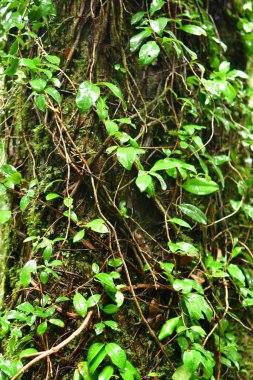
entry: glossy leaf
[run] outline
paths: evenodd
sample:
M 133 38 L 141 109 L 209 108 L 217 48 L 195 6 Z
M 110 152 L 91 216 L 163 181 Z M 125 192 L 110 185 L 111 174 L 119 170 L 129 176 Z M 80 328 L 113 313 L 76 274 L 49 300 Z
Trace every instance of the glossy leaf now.
M 126 364 L 126 354 L 124 350 L 118 345 L 115 343 L 109 343 L 105 346 L 105 350 L 114 365 L 121 369 L 124 369 Z
M 245 286 L 245 277 L 242 271 L 237 265 L 233 264 L 229 264 L 227 268 L 227 270 L 230 275 L 233 279 L 237 280 Z
M 47 87 L 45 90 L 45 92 L 51 96 L 58 104 L 61 104 L 61 99 L 62 101 L 60 93 L 55 88 L 51 87 Z
M 49 322 L 52 324 L 62 328 L 64 327 L 64 322 L 62 320 L 54 318 L 50 318 L 52 319 L 49 319 Z
M 182 26 L 180 29 L 190 34 L 196 35 L 198 36 L 202 35 L 206 36 L 206 31 L 202 28 L 196 25 L 189 24 Z
M 118 133 L 119 128 L 117 124 L 114 121 L 110 120 L 106 120 L 105 123 L 106 130 L 109 136 L 111 136 L 115 134 L 117 131 Z
M 132 16 L 131 21 L 131 25 L 134 25 L 143 19 L 143 18 L 146 13 L 145 11 L 142 11 L 138 12 Z
M 88 111 L 95 103 L 99 97 L 100 95 L 100 88 L 97 86 L 88 81 L 84 81 L 79 87 L 77 94 L 76 101 L 77 106 L 80 112 L 83 113 Z
M 80 242 L 78 241 L 82 240 L 85 234 L 85 230 L 84 229 L 80 230 L 74 237 L 73 240 L 74 244 L 76 242 Z
M 92 231 L 100 233 L 108 233 L 109 231 L 103 219 L 95 219 L 90 222 L 86 224 L 86 227 L 90 228 Z
M 167 220 L 169 221 L 167 222 L 170 222 L 181 226 L 184 227 L 191 229 L 191 227 L 188 223 L 183 220 L 179 218 L 172 218 Z
M 169 19 L 165 17 L 161 17 L 155 20 L 150 20 L 150 25 L 154 32 L 158 34 L 159 35 L 161 35 L 163 30 L 164 30 L 169 20 Z
M 160 48 L 155 41 L 149 41 L 141 47 L 139 54 L 139 61 L 142 66 L 145 66 L 151 64 L 158 56 L 160 52 Z
M 196 170 L 194 166 L 186 163 L 186 162 L 183 161 L 178 159 L 167 157 L 169 158 L 162 159 L 157 161 L 151 169 L 152 172 L 163 170 L 167 170 L 176 168 L 178 169 L 182 168 L 186 170 L 192 171 L 192 172 L 196 173 Z
M 138 49 L 138 48 L 143 40 L 148 37 L 152 34 L 152 30 L 151 29 L 148 29 L 144 30 L 138 34 L 133 36 L 130 40 L 130 51 L 133 52 Z
M 98 380 L 109 380 L 112 376 L 114 372 L 114 370 L 112 366 L 106 366 L 99 375 L 98 378 Z
M 135 180 L 137 186 L 141 192 L 144 192 L 148 187 L 151 183 L 152 181 L 152 177 L 147 173 L 143 171 L 139 171 L 138 178 L 137 176 L 136 182 Z
M 108 82 L 100 82 L 99 85 L 103 85 L 109 88 L 114 95 L 124 103 L 123 95 L 121 89 L 119 87 L 112 83 Z
M 162 340 L 168 336 L 170 336 L 174 331 L 178 325 L 181 321 L 181 316 L 177 317 L 176 317 L 169 320 L 163 325 L 158 337 L 159 340 Z
M 40 93 L 40 92 L 44 91 L 45 88 L 47 84 L 47 81 L 41 78 L 36 78 L 38 79 L 35 79 L 31 81 L 30 80 L 30 84 L 33 90 Z
M 209 180 L 205 178 L 192 178 L 194 179 L 189 179 L 182 185 L 183 189 L 193 194 L 200 195 L 207 195 L 215 192 L 219 190 L 219 188 L 218 184 L 211 180 Z
M 85 298 L 79 293 L 76 293 L 73 299 L 73 304 L 74 308 L 78 314 L 79 314 L 84 318 L 86 316 L 87 312 L 87 302 Z
M 44 334 L 47 329 L 47 322 L 45 321 L 46 322 L 42 322 L 37 328 L 37 333 L 40 335 Z
M 202 224 L 207 224 L 207 219 L 204 213 L 197 207 L 191 204 L 188 204 L 184 203 L 178 206 L 182 213 L 186 215 L 195 221 L 196 221 Z
M 165 1 L 163 0 L 152 0 L 151 4 L 150 5 L 150 14 L 151 16 L 156 12 L 162 8 L 165 3 Z

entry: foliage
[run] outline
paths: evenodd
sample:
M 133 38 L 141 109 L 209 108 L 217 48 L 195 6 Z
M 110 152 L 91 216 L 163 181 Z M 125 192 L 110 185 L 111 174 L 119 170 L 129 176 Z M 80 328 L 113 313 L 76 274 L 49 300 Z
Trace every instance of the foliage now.
M 174 1 L 152 0 L 148 4 L 130 5 L 131 20 L 120 0 L 121 17 L 117 20 L 118 4 L 109 1 L 114 43 L 121 48 L 123 39 L 129 39 L 129 47 L 117 56 L 118 61 L 113 65 L 115 75 L 97 76 L 97 37 L 109 30 L 108 25 L 94 37 L 91 58 L 85 77 L 77 80 L 71 69 L 74 54 L 70 48 L 65 62 L 52 47 L 54 43 L 54 25 L 58 24 L 59 33 L 65 22 L 57 18 L 57 7 L 52 1 L 0 0 L 2 22 L 0 59 L 5 87 L 1 94 L 4 105 L 1 117 L 9 163 L 1 165 L 0 191 L 2 196 L 12 196 L 12 210 L 0 209 L 0 224 L 11 223 L 14 235 L 18 227 L 24 237 L 19 254 L 21 264 L 13 292 L 18 294 L 3 308 L 0 320 L 0 335 L 4 349 L 0 359 L 0 379 L 26 378 L 21 369 L 33 371 L 33 358 L 46 351 L 58 341 L 65 341 L 70 329 L 78 332 L 79 319 L 87 322 L 86 338 L 78 343 L 75 334 L 72 349 L 65 348 L 65 359 L 70 354 L 73 380 L 98 380 L 114 378 L 137 380 L 143 377 L 183 380 L 226 378 L 227 371 L 245 371 L 239 350 L 238 335 L 233 329 L 251 329 L 242 311 L 253 306 L 252 269 L 253 261 L 250 232 L 253 215 L 251 192 L 253 182 L 251 153 L 253 145 L 251 113 L 252 109 L 252 90 L 246 70 L 232 55 L 221 38 L 212 16 L 212 8 L 205 7 L 202 1 Z M 158 346 L 160 359 L 145 369 L 127 346 L 124 336 L 130 333 L 135 324 L 143 324 L 153 360 Z M 247 54 L 251 53 L 253 6 L 251 0 L 243 4 L 235 1 L 238 19 L 228 11 L 227 17 L 235 20 Z M 33 141 L 35 130 L 32 125 L 40 126 L 48 139 L 43 149 L 46 157 L 36 157 Z M 159 79 L 160 84 L 144 91 L 138 84 L 145 75 Z M 16 134 L 21 133 L 24 149 L 10 145 L 12 122 Z M 36 212 L 43 221 L 43 227 L 28 229 L 29 219 L 35 219 Z M 122 31 L 121 18 L 130 28 L 127 37 Z M 76 26 L 81 29 L 76 38 L 78 44 L 82 29 L 82 14 Z M 100 15 L 107 22 L 105 5 L 101 5 Z M 22 163 L 16 161 L 10 152 L 15 148 Z M 53 174 L 49 180 L 45 174 L 49 162 Z M 94 140 L 86 148 L 83 144 L 84 136 Z M 47 378 L 45 367 L 41 372 L 41 378 Z M 22 168 L 27 159 L 29 164 L 26 170 Z M 61 168 L 55 176 L 54 166 Z M 91 8 L 89 17 L 96 19 Z M 85 341 L 85 351 L 79 347 Z

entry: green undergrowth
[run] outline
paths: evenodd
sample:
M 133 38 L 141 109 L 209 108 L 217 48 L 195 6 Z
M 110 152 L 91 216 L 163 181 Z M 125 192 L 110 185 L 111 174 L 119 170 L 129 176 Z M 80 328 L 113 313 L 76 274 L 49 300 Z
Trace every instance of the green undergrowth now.
M 0 0 L 0 65 L 4 71 L 1 78 L 4 88 L 1 92 L 1 136 L 8 158 L 0 167 L 0 197 L 10 197 L 11 205 L 0 208 L 0 223 L 9 236 L 5 243 L 8 254 L 5 288 L 5 303 L 0 316 L 0 380 L 61 378 L 77 380 L 138 379 L 169 379 L 178 380 L 251 378 L 251 318 L 253 301 L 252 248 L 253 207 L 252 198 L 252 158 L 253 142 L 251 77 L 253 29 L 253 2 L 228 1 L 228 5 L 211 4 L 207 1 L 154 0 L 150 1 L 66 2 L 62 5 L 50 0 Z

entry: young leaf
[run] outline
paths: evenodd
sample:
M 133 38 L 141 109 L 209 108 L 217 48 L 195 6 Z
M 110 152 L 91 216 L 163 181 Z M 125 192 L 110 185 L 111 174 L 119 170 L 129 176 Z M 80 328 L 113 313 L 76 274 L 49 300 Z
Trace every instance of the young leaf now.
M 87 302 L 85 298 L 79 293 L 76 293 L 73 299 L 73 304 L 74 308 L 78 314 L 79 313 L 83 318 L 86 316 L 87 312 Z
M 148 42 L 142 46 L 139 52 L 139 61 L 142 66 L 146 66 L 152 63 L 158 56 L 160 52 L 160 48 L 155 41 L 150 41 Z
M 109 343 L 105 346 L 105 350 L 114 365 L 121 369 L 124 369 L 126 364 L 126 354 L 124 350 L 118 345 L 115 343 Z
M 59 319 L 51 318 L 50 320 L 49 318 L 49 322 L 52 324 L 62 328 L 64 327 L 64 323 L 63 321 Z
M 192 178 L 194 179 L 189 179 L 185 182 L 184 183 L 182 187 L 187 191 L 193 194 L 202 195 L 206 195 L 210 194 L 219 190 L 219 188 L 218 184 L 211 180 L 209 180 L 205 178 Z
M 74 243 L 79 241 L 82 240 L 85 234 L 85 230 L 83 229 L 81 230 L 74 236 L 73 241 Z
M 37 331 L 37 333 L 40 335 L 44 334 L 47 329 L 47 322 L 43 322 L 38 326 Z
M 77 106 L 80 112 L 83 113 L 89 110 L 95 103 L 99 97 L 100 95 L 100 88 L 97 86 L 88 81 L 84 81 L 79 87 L 77 94 L 76 101 Z
M 55 193 L 49 193 L 50 194 L 47 194 L 46 198 L 47 202 L 49 200 L 55 199 L 60 197 L 60 195 Z
M 42 110 L 40 111 L 45 112 L 46 108 L 46 99 L 44 95 L 41 94 L 37 96 L 36 95 L 34 99 L 35 103 L 39 110 Z
M 177 317 L 176 317 L 169 320 L 163 325 L 158 337 L 159 340 L 162 340 L 168 336 L 172 334 L 175 329 L 181 321 L 181 316 Z
M 100 233 L 108 233 L 109 231 L 103 219 L 94 219 L 94 220 L 86 224 L 86 227 L 90 228 L 92 231 Z
M 32 274 L 36 273 L 37 268 L 37 264 L 35 260 L 29 260 L 22 269 L 20 273 L 20 283 L 24 286 L 22 287 L 26 287 L 30 284 L 31 280 L 31 274 L 34 273 Z

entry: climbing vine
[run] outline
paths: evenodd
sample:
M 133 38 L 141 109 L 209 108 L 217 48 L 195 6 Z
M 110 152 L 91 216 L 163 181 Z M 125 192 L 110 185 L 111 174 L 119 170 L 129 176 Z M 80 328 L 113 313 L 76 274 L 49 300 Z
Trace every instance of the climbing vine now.
M 1 137 L 7 161 L 1 163 L 0 191 L 1 198 L 0 225 L 7 225 L 9 258 L 5 284 L 5 301 L 0 318 L 1 355 L 0 360 L 0 379 L 41 378 L 103 380 L 113 378 L 132 380 L 146 378 L 182 380 L 232 378 L 235 374 L 249 378 L 252 371 L 241 351 L 243 334 L 247 335 L 252 327 L 249 317 L 253 303 L 252 205 L 252 79 L 250 75 L 253 33 L 253 2 L 233 1 L 217 10 L 209 1 L 192 0 L 110 1 L 67 2 L 63 5 L 49 0 L 0 0 L 1 27 L 0 31 Z M 223 28 L 237 35 L 235 45 Z

